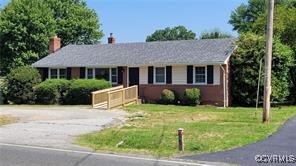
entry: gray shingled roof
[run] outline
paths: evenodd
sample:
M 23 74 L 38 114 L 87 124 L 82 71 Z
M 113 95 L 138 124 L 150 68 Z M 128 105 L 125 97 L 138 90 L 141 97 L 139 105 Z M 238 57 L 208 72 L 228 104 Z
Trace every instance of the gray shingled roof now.
M 235 48 L 234 43 L 235 39 L 209 39 L 205 40 L 193 40 L 173 41 L 159 42 L 137 43 L 100 44 L 92 45 L 69 45 L 64 47 L 58 51 L 47 56 L 33 64 L 34 67 L 84 67 L 107 66 L 130 66 L 163 65 L 186 64 L 224 64 L 228 57 L 231 55 Z

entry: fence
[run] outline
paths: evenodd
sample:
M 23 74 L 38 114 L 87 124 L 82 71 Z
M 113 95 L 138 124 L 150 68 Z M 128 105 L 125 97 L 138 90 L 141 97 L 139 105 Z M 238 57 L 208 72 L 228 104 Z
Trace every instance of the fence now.
M 124 87 L 122 86 L 118 86 L 116 87 L 110 88 L 102 90 L 92 92 L 92 106 L 93 108 L 98 107 L 103 107 L 107 105 L 108 98 L 107 93 L 114 90 L 122 89 Z
M 93 108 L 98 107 L 105 107 L 108 109 L 109 109 L 120 106 L 125 105 L 125 104 L 134 102 L 137 103 L 138 99 L 138 86 L 133 86 L 125 88 L 121 87 L 123 86 L 119 86 L 117 87 L 111 88 L 94 92 L 92 92 L 92 104 Z

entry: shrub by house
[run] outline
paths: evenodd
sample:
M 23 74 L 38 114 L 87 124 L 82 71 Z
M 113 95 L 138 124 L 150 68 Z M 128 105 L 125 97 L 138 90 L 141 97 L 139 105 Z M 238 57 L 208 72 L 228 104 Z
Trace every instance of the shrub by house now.
M 79 79 L 77 80 L 73 80 L 65 97 L 65 103 L 68 104 L 90 104 L 91 102 L 91 92 L 111 87 L 111 85 L 109 81 L 101 80 L 89 79 L 87 80 L 83 79 Z
M 197 88 L 193 88 L 191 89 L 185 89 L 183 99 L 183 104 L 188 105 L 193 105 L 191 106 L 199 105 L 200 103 L 200 90 Z
M 15 69 L 12 69 L 6 78 L 7 84 L 7 95 L 8 100 L 16 104 L 29 104 L 34 103 L 35 97 L 33 87 L 40 83 L 41 81 L 40 75 L 37 69 L 27 66 L 22 66 L 24 67 L 19 67 Z
M 65 99 L 66 94 L 71 84 L 71 81 L 63 79 L 49 79 L 45 81 L 36 86 L 34 89 L 36 96 L 36 103 L 41 104 L 63 104 Z

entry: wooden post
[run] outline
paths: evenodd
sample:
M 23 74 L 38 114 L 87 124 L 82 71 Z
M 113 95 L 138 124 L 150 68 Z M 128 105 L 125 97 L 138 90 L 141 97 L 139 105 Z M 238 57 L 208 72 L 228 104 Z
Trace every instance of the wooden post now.
M 92 108 L 94 108 L 95 102 L 95 95 L 96 94 L 92 93 Z
M 135 86 L 136 90 L 136 104 L 138 104 L 138 86 L 137 85 Z
M 267 23 L 268 21 L 267 28 L 267 32 L 266 36 L 267 40 L 266 45 L 265 66 L 265 73 L 264 92 L 263 112 L 263 123 L 268 122 L 269 120 L 270 109 L 270 105 L 271 87 L 271 73 L 272 55 L 273 35 L 273 28 L 274 4 L 274 0 L 269 0 L 268 3 L 268 18 Z
M 183 128 L 179 128 L 178 131 L 178 143 L 179 151 L 182 151 L 183 153 L 184 149 L 184 129 Z
M 125 89 L 121 90 L 122 102 L 122 106 L 124 106 L 125 102 L 125 90 L 123 90 Z
M 111 106 L 110 103 L 111 105 L 111 97 L 110 92 L 107 92 L 107 109 L 109 110 Z

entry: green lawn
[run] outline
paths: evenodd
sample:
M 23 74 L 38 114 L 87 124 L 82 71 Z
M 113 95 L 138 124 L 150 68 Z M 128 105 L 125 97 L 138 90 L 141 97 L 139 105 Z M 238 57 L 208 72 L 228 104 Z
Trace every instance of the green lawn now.
M 288 119 L 296 115 L 296 107 L 291 107 L 273 108 L 271 114 L 272 118 L 269 124 L 261 124 L 262 109 L 255 110 L 254 108 L 227 108 L 227 109 L 205 106 L 194 107 L 176 106 L 172 106 L 145 104 L 125 107 L 125 110 L 131 114 L 127 123 L 123 126 L 107 129 L 103 131 L 80 136 L 77 141 L 79 145 L 91 147 L 95 150 L 129 153 L 151 154 L 157 156 L 171 156 L 219 151 L 233 148 L 241 146 L 261 140 L 267 137 L 274 132 Z M 185 153 L 179 153 L 177 149 L 177 128 L 184 128 L 185 134 Z

